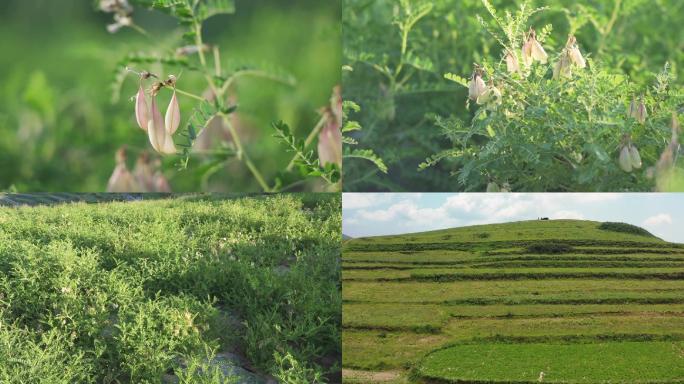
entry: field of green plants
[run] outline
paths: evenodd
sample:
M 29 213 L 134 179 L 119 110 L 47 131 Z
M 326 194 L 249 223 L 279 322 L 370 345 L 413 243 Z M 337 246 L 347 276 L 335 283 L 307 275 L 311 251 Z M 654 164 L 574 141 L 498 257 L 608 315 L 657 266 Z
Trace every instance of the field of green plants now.
M 18 205 L 69 198 L 65 196 L 0 196 L 0 202 L 16 207 L 0 207 L 0 383 L 284 383 L 299 384 L 340 382 L 340 329 L 341 325 L 340 260 L 340 197 L 332 194 L 285 194 L 276 196 L 230 197 L 194 195 L 166 197 L 128 196 L 129 202 L 70 203 L 30 206 Z
M 618 382 L 681 383 L 684 377 L 684 245 L 666 242 L 637 227 L 628 224 L 570 220 L 536 221 L 483 225 L 402 235 L 351 239 L 343 243 L 342 267 L 343 293 L 343 382 L 348 383 L 497 383 L 504 382 L 527 383 L 614 383 Z
M 376 163 L 345 157 L 345 191 L 652 191 L 684 191 L 684 166 L 681 160 L 682 81 L 684 73 L 683 36 L 679 25 L 684 17 L 684 3 L 677 0 L 343 0 L 343 93 L 354 129 L 349 138 L 354 147 L 372 151 Z

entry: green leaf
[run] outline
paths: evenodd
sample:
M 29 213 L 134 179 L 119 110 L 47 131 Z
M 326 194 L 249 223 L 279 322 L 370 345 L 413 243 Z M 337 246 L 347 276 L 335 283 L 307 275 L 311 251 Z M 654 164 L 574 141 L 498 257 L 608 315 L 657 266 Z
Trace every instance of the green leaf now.
M 376 155 L 372 150 L 368 149 L 357 149 L 349 150 L 349 148 L 345 148 L 345 152 L 342 158 L 359 158 L 367 160 L 373 162 L 378 169 L 384 173 L 388 173 L 388 169 L 381 158 Z

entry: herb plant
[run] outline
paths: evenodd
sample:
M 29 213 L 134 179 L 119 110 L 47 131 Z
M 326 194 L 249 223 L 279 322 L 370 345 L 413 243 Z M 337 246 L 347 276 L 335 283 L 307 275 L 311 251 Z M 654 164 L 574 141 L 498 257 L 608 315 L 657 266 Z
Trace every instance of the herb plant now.
M 229 67 L 224 64 L 220 47 L 206 42 L 203 33 L 205 22 L 214 15 L 235 13 L 235 0 L 101 0 L 97 3 L 100 9 L 113 15 L 113 23 L 106 28 L 113 33 L 127 27 L 150 37 L 149 32 L 135 22 L 134 5 L 160 11 L 176 19 L 183 33 L 175 48 L 165 52 L 154 51 L 132 54 L 121 60 L 115 88 L 115 95 L 126 78 L 133 75 L 140 84 L 134 99 L 136 107 L 131 109 L 138 126 L 149 138 L 150 148 L 160 155 L 176 157 L 177 170 L 183 171 L 191 167 L 191 158 L 200 157 L 214 172 L 235 158 L 248 170 L 262 191 L 273 192 L 300 187 L 309 179 L 318 179 L 318 188 L 332 191 L 339 190 L 341 160 L 341 101 L 337 103 L 334 95 L 331 105 L 322 107 L 319 123 L 306 134 L 306 140 L 300 140 L 286 124 L 281 122 L 274 123 L 273 135 L 282 141 L 282 150 L 292 152 L 291 162 L 282 164 L 278 173 L 268 178 L 244 145 L 245 132 L 239 128 L 236 83 L 244 77 L 259 77 L 294 86 L 294 80 L 286 74 L 268 67 L 248 66 Z M 134 191 L 163 191 L 158 188 L 151 189 L 127 172 L 125 161 L 119 155 L 115 172 L 110 180 L 110 192 Z M 164 93 L 170 94 L 170 101 L 164 115 L 161 110 L 158 98 Z M 185 77 L 197 75 L 203 80 L 198 88 L 197 82 L 186 82 Z M 184 98 L 195 105 L 192 109 L 182 107 Z M 317 151 L 312 148 L 318 140 Z

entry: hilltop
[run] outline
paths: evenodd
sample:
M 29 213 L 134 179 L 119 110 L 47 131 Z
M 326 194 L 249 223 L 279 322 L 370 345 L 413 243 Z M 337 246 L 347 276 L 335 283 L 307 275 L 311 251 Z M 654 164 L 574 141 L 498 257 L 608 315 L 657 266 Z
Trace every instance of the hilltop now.
M 350 383 L 381 381 L 388 383 L 499 383 L 503 382 L 536 383 L 542 370 L 545 383 L 657 382 L 662 383 L 680 383 L 684 377 L 680 354 L 684 349 L 684 254 L 684 245 L 665 241 L 639 227 L 623 223 L 574 220 L 535 220 L 499 224 L 479 225 L 400 235 L 357 238 L 343 243 L 343 381 Z M 635 370 L 631 367 L 650 367 L 646 370 Z M 614 367 L 608 373 L 601 367 Z

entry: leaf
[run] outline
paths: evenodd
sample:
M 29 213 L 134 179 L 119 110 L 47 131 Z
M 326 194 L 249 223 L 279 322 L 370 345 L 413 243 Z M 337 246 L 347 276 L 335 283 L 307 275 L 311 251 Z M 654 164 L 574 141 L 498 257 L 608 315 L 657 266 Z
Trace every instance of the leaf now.
M 462 77 L 452 73 L 447 73 L 443 75 L 445 79 L 453 81 L 465 87 L 465 88 L 469 88 L 468 81 Z
M 234 0 L 205 0 L 200 3 L 198 9 L 197 16 L 201 22 L 213 16 L 221 14 L 232 14 L 236 11 L 235 4 Z
M 351 150 L 347 147 L 344 154 L 343 153 L 343 158 L 359 158 L 367 160 L 373 162 L 378 169 L 383 173 L 387 173 L 388 169 L 381 158 L 376 155 L 372 150 L 368 149 L 355 149 Z

